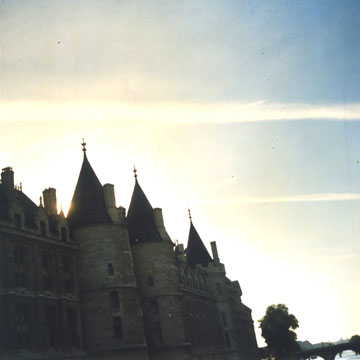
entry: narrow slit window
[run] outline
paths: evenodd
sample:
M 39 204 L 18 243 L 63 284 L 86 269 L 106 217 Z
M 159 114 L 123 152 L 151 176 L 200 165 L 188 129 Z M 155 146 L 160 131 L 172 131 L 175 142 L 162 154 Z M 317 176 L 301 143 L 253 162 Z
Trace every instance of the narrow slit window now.
M 108 275 L 114 275 L 113 263 L 112 265 L 112 263 L 108 263 L 107 265 Z
M 159 312 L 158 305 L 156 300 L 150 300 L 150 305 L 151 313 L 154 314 L 159 314 Z
M 114 338 L 122 338 L 123 334 L 122 329 L 122 321 L 121 317 L 117 316 L 119 317 L 113 317 L 113 330 Z
M 120 304 L 119 302 L 119 298 L 118 291 L 111 291 L 110 294 L 110 298 L 111 308 L 119 308 Z
M 152 276 L 148 276 L 147 279 L 148 286 L 153 287 L 154 285 L 154 281 Z
M 159 340 L 163 339 L 162 338 L 162 335 L 161 326 L 160 322 L 154 322 L 153 325 L 153 333 L 154 339 Z

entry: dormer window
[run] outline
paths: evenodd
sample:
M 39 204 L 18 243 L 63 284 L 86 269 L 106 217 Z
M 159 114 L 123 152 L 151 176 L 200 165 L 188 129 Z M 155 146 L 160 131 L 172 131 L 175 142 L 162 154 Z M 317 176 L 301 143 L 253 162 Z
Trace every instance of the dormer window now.
M 22 222 L 21 215 L 16 213 L 14 216 L 14 221 L 16 230 L 17 229 L 21 229 L 22 227 Z
M 40 228 L 41 234 L 42 236 L 46 236 L 46 226 L 45 221 L 40 221 Z
M 67 229 L 64 227 L 62 227 L 61 230 L 61 237 L 62 241 L 66 242 L 67 240 Z

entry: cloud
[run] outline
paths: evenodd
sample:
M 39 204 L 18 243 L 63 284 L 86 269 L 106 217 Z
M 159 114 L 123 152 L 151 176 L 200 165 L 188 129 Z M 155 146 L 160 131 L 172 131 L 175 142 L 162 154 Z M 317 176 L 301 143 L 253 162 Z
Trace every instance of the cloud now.
M 214 124 L 271 121 L 286 121 L 306 119 L 316 120 L 339 121 L 349 120 L 354 121 L 360 121 L 360 103 L 344 104 L 334 104 L 326 105 L 320 104 L 272 103 L 264 101 L 245 103 L 241 102 L 204 104 L 190 103 L 145 103 L 103 102 L 57 102 L 3 101 L 0 107 L 0 117 L 3 122 L 22 121 L 81 121 L 90 122 L 105 121 L 117 124 L 122 121 L 134 121 L 155 124 Z
M 358 254 L 349 251 L 344 249 L 336 248 L 318 248 L 317 251 L 317 256 L 322 256 L 327 258 L 331 258 L 333 261 L 338 262 L 346 261 L 358 258 Z
M 327 193 L 325 194 L 316 194 L 298 195 L 274 197 L 238 197 L 230 199 L 208 200 L 193 200 L 193 202 L 206 203 L 206 202 L 217 203 L 229 203 L 252 204 L 264 204 L 271 203 L 304 202 L 320 202 L 337 201 L 360 200 L 360 194 L 350 193 Z

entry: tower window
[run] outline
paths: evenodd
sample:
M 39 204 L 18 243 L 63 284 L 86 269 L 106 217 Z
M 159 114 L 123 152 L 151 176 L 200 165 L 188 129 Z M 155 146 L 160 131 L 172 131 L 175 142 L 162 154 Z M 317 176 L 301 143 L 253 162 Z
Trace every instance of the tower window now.
M 152 314 L 159 314 L 159 312 L 158 305 L 156 300 L 150 300 L 150 309 Z
M 123 334 L 122 329 L 122 321 L 121 317 L 117 316 L 118 317 L 113 317 L 113 330 L 114 338 L 122 338 Z
M 113 263 L 112 265 L 112 263 L 108 263 L 107 265 L 108 275 L 114 275 Z
M 21 229 L 22 227 L 22 222 L 21 215 L 19 214 L 15 214 L 14 216 L 15 228 L 17 229 Z
M 160 322 L 154 322 L 153 325 L 153 335 L 155 340 L 160 340 L 162 339 L 162 335 L 161 326 Z
M 148 286 L 153 287 L 154 285 L 154 281 L 152 276 L 148 276 L 147 279 Z
M 111 291 L 110 294 L 110 298 L 111 308 L 119 308 L 119 300 L 118 291 Z

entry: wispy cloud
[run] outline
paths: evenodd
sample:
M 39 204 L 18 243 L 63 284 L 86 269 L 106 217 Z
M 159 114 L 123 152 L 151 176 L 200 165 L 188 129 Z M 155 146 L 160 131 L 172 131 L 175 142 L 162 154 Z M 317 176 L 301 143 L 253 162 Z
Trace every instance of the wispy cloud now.
M 329 258 L 330 258 L 336 262 L 346 261 L 357 258 L 359 254 L 352 253 L 345 249 L 335 248 L 318 248 L 316 252 L 317 252 L 317 256 L 323 256 Z
M 193 200 L 193 202 L 206 203 L 208 202 L 213 203 L 230 203 L 253 204 L 282 203 L 307 202 L 318 202 L 341 201 L 356 200 L 360 200 L 360 194 L 352 193 L 326 193 L 324 194 L 318 194 L 296 195 L 289 196 L 269 197 L 236 197 L 229 199 L 198 200 Z
M 14 102 L 3 101 L 0 106 L 0 118 L 4 121 L 41 121 L 45 120 L 62 121 L 108 121 L 116 123 L 123 121 L 132 121 L 173 124 L 202 123 L 227 123 L 273 121 L 287 121 L 303 119 L 342 121 L 347 120 L 360 120 L 360 103 L 323 105 L 319 104 L 272 103 L 265 101 L 246 103 L 241 102 L 233 103 L 198 104 L 190 103 L 164 103 L 160 104 L 146 103 L 137 104 L 110 102 L 71 102 L 59 103 L 18 101 Z

